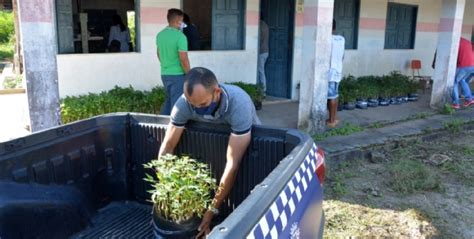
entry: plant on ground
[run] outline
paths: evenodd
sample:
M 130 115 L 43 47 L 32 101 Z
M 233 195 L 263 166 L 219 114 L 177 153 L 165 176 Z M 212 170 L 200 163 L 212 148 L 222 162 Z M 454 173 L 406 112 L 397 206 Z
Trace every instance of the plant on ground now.
M 86 95 L 76 96 L 69 96 L 61 100 L 61 116 L 63 124 L 103 114 L 115 112 L 135 112 L 144 113 L 159 114 L 162 103 L 163 104 L 165 97 L 165 90 L 161 87 L 155 87 L 150 91 L 139 91 L 134 89 L 131 86 L 124 88 L 116 86 L 114 89 L 102 92 L 98 94 L 90 93 Z
M 1 10 L 0 13 L 0 60 L 5 59 L 12 60 L 14 52 L 15 37 L 14 36 L 14 24 L 13 13 L 10 11 L 5 11 Z
M 427 112 L 422 112 L 420 113 L 414 114 L 409 116 L 407 119 L 408 120 L 424 119 L 428 117 L 431 114 Z
M 437 191 L 441 190 L 441 183 L 438 175 L 434 173 L 432 169 L 425 165 L 421 162 L 416 160 L 403 159 L 399 159 L 392 162 L 389 166 L 388 171 L 390 176 L 388 179 L 388 186 L 398 193 L 404 194 L 409 194 L 420 191 Z
M 5 78 L 3 84 L 4 89 L 17 89 L 22 87 L 22 75 L 18 75 L 15 77 L 9 78 Z
M 454 108 L 453 109 L 449 103 L 446 103 L 441 110 L 442 111 L 439 113 L 443 114 L 448 115 L 452 115 L 457 111 Z
M 458 119 L 454 119 L 454 120 L 444 122 L 443 125 L 444 125 L 444 129 L 452 133 L 459 133 L 461 130 L 461 126 L 462 126 L 464 122 L 462 120 Z
M 5 43 L 9 42 L 14 34 L 15 29 L 14 28 L 14 21 L 13 14 L 11 11 L 7 11 L 1 10 L 0 13 L 0 43 Z
M 227 84 L 235 85 L 239 87 L 245 91 L 251 98 L 254 103 L 262 102 L 263 100 L 263 90 L 261 86 L 257 84 L 252 84 L 241 82 L 232 82 L 234 83 L 229 83 Z
M 211 194 L 216 188 L 216 180 L 212 178 L 207 164 L 198 162 L 188 157 L 179 157 L 168 154 L 157 160 L 153 160 L 143 166 L 151 170 L 153 175 L 147 174 L 144 180 L 151 183 L 152 188 L 149 192 L 151 195 L 151 200 L 154 204 L 154 210 L 166 219 L 179 223 L 186 221 L 194 217 L 202 217 L 212 201 Z
M 459 158 L 453 158 L 453 159 L 441 165 L 441 169 L 446 172 L 450 172 L 450 173 L 464 184 L 471 186 L 474 186 L 474 161 L 472 160 L 465 159 Z
M 338 128 L 332 129 L 326 132 L 314 135 L 313 138 L 316 141 L 321 141 L 329 137 L 338 136 L 344 136 L 351 135 L 351 134 L 363 131 L 364 129 L 363 127 L 352 124 L 348 122 L 346 122 L 343 126 Z

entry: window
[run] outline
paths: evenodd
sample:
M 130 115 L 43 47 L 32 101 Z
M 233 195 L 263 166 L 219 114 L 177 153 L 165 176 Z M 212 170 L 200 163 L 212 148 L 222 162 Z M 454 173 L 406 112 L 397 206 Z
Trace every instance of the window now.
M 244 20 L 245 12 L 245 0 L 183 0 L 183 10 L 190 18 L 191 22 L 196 29 L 199 35 L 197 44 L 191 44 L 190 40 L 195 39 L 186 34 L 186 28 L 183 32 L 188 36 L 188 46 L 195 45 L 199 47 L 192 47 L 191 50 L 240 50 L 244 49 L 245 24 Z
M 418 7 L 416 6 L 394 3 L 388 3 L 388 7 L 386 24 L 385 41 L 385 49 L 413 49 L 414 45 L 416 26 L 417 13 Z
M 96 53 L 137 51 L 138 47 L 136 43 L 139 41 L 134 33 L 138 30 L 135 18 L 138 0 L 118 0 L 114 1 L 106 0 L 56 0 L 57 32 L 59 53 L 63 54 L 72 53 Z M 121 21 L 125 30 L 119 25 L 113 28 L 114 22 Z
M 334 18 L 336 21 L 336 34 L 341 35 L 345 38 L 345 49 L 357 49 L 358 35 L 359 12 L 360 0 L 335 0 L 334 7 Z

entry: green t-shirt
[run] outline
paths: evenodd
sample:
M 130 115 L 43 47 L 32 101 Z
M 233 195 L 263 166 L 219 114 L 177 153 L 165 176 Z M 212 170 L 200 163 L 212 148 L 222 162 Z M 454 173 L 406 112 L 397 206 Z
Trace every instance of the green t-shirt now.
M 167 27 L 157 34 L 156 39 L 156 45 L 159 51 L 161 68 L 161 75 L 181 75 L 185 73 L 181 65 L 179 57 L 179 52 L 184 52 L 188 51 L 187 40 L 185 35 L 177 29 L 171 27 Z

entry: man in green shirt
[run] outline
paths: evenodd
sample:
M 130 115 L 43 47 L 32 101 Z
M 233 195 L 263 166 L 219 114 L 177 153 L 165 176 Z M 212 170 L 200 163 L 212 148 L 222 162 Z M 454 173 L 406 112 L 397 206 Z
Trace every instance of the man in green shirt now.
M 168 26 L 156 35 L 157 56 L 161 65 L 161 77 L 166 93 L 166 97 L 165 102 L 161 110 L 161 115 L 169 115 L 175 103 L 183 93 L 184 76 L 189 71 L 190 65 L 187 53 L 188 49 L 186 36 L 180 31 L 185 25 L 183 22 L 183 12 L 178 9 L 169 9 L 167 14 Z

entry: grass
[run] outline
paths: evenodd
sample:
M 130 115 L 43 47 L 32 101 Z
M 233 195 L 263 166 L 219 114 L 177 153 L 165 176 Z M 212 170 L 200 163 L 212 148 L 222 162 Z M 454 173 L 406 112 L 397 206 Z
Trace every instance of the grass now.
M 439 176 L 431 169 L 427 166 L 421 162 L 417 160 L 400 159 L 395 161 L 388 165 L 388 172 L 390 176 L 388 182 L 388 186 L 396 192 L 404 195 L 413 193 L 421 191 L 438 191 L 442 189 L 441 184 Z
M 327 138 L 335 136 L 345 136 L 353 134 L 359 132 L 363 131 L 364 129 L 363 127 L 359 126 L 346 122 L 342 127 L 336 128 L 323 133 L 317 134 L 312 137 L 316 141 L 321 141 Z
M 456 120 L 447 121 L 443 123 L 444 129 L 452 133 L 457 133 L 461 131 L 461 126 L 463 125 L 464 121 L 459 119 L 454 119 Z
M 6 43 L 0 43 L 0 60 L 4 60 L 11 61 L 13 60 L 14 50 L 14 43 L 10 42 Z
M 326 219 L 324 234 L 324 238 L 386 238 L 388 234 L 390 238 L 408 238 L 421 235 L 413 235 L 413 232 L 419 232 L 420 228 L 424 228 L 426 231 L 425 235 L 432 236 L 436 234 L 436 230 L 420 212 L 414 209 L 407 209 L 401 212 L 396 210 L 372 208 L 372 207 L 334 200 L 325 200 L 323 205 L 325 213 Z M 407 225 L 402 227 L 399 225 Z
M 443 107 L 440 112 L 442 114 L 448 115 L 452 115 L 457 111 L 454 108 L 453 109 L 449 103 L 446 103 Z
M 450 173 L 458 180 L 462 183 L 469 186 L 474 186 L 474 162 L 472 159 L 468 160 L 460 158 L 456 158 L 452 160 L 445 163 L 441 166 L 441 170 L 445 172 Z M 471 151 L 470 154 L 464 154 L 467 156 L 472 156 Z

